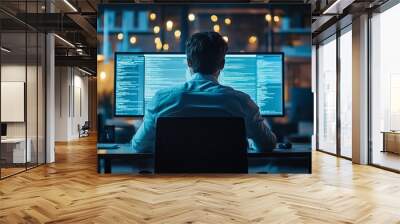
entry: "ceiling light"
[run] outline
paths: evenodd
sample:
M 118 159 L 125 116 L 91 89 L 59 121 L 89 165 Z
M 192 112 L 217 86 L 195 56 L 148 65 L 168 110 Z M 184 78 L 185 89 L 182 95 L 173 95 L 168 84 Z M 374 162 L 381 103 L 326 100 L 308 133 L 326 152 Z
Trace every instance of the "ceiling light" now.
M 322 14 L 331 14 L 329 13 L 335 14 L 339 14 L 338 9 L 338 5 L 341 1 L 342 0 L 337 0 L 325 10 L 324 11 Z
M 3 51 L 7 53 L 10 53 L 12 51 L 6 48 L 2 47 L 0 48 L 2 52 Z
M 91 76 L 93 74 L 85 70 L 78 67 L 78 71 L 79 70 L 84 73 Z
M 225 20 L 224 21 L 226 25 L 230 25 L 232 21 L 231 20 L 230 18 L 225 18 Z
M 55 38 L 56 37 L 63 42 L 73 48 L 75 48 L 75 45 L 63 38 L 57 34 L 54 34 Z
M 280 20 L 279 16 L 274 16 L 273 20 L 274 18 L 274 22 L 279 22 Z
M 160 43 L 161 43 L 161 41 L 160 37 L 156 37 L 154 40 L 154 42 L 155 44 Z
M 225 41 L 227 44 L 229 40 L 228 36 L 223 36 L 224 41 Z
M 74 12 L 78 12 L 78 10 L 67 0 L 63 0 L 65 4 L 67 4 Z

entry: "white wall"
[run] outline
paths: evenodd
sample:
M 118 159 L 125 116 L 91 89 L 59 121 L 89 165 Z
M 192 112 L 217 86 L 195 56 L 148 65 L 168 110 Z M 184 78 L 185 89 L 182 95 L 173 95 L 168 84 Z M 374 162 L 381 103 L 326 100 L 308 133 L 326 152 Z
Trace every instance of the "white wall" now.
M 11 64 L 6 64 L 1 66 L 1 81 L 5 82 L 10 81 L 24 82 L 27 83 L 25 79 L 26 73 L 26 68 L 28 73 L 28 83 L 31 88 L 27 88 L 27 106 L 31 108 L 27 108 L 27 118 L 29 123 L 28 126 L 28 138 L 30 133 L 29 131 L 31 126 L 36 131 L 36 126 L 37 114 L 32 112 L 32 107 L 36 113 L 36 111 L 37 104 L 36 93 L 36 80 L 32 80 L 31 74 L 36 74 L 36 66 L 29 66 L 25 67 L 25 65 Z M 25 122 L 13 122 L 8 123 L 7 127 L 8 137 L 25 137 Z M 1 108 L 1 110 L 7 110 L 7 108 Z M 34 124 L 30 123 L 34 121 Z
M 83 125 L 88 119 L 88 78 L 84 76 L 85 75 L 75 68 L 69 67 L 56 67 L 56 80 L 55 87 L 56 85 L 55 98 L 55 124 L 56 128 L 55 137 L 55 141 L 70 141 L 79 138 L 78 125 Z
M 66 67 L 56 67 L 55 70 L 55 141 L 68 141 L 69 126 L 68 122 L 69 112 L 69 94 L 68 96 L 69 90 L 70 80 L 69 73 L 69 69 Z
M 20 64 L 15 63 L 13 64 L 3 64 L 1 67 L 1 82 L 24 82 L 26 85 L 26 107 L 24 103 L 21 113 L 26 113 L 27 119 L 22 122 L 7 122 L 7 138 L 24 138 L 25 134 L 29 140 L 32 153 L 32 161 L 35 162 L 38 157 L 40 163 L 44 163 L 45 144 L 44 133 L 45 135 L 44 127 L 45 123 L 44 116 L 44 94 L 45 90 L 43 89 L 44 85 L 42 67 Z M 12 108 L 1 108 L 2 111 L 12 112 L 13 111 L 6 111 Z M 8 96 L 2 96 L 3 98 Z

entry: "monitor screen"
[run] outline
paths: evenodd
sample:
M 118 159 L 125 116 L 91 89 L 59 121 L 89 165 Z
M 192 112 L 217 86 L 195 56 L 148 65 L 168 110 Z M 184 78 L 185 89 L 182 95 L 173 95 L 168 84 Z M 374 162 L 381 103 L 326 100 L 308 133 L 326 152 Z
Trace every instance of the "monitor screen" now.
M 147 105 L 158 90 L 184 83 L 192 78 L 188 68 L 185 54 L 135 53 L 116 53 L 115 58 L 115 116 L 140 116 L 144 115 Z M 258 54 L 227 54 L 225 66 L 219 77 L 219 82 L 223 85 L 230 86 L 235 89 L 247 93 L 259 107 L 260 111 L 263 116 L 284 116 L 283 88 L 284 76 L 283 67 L 283 53 L 268 53 Z

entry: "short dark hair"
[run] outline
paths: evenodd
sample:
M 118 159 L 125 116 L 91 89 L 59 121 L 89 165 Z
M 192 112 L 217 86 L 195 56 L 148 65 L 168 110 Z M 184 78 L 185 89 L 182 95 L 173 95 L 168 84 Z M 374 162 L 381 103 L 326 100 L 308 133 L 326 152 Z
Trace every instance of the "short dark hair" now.
M 200 32 L 192 35 L 186 43 L 186 50 L 187 60 L 191 62 L 191 66 L 194 73 L 212 74 L 219 70 L 219 69 L 223 68 L 225 61 L 225 55 L 228 49 L 228 45 L 219 33 L 215 32 Z

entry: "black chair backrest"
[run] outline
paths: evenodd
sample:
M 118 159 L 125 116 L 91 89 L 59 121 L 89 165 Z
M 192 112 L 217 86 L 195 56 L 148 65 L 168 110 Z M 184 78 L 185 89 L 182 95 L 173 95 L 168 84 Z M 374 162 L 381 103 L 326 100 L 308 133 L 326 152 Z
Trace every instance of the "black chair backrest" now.
M 156 132 L 155 157 L 155 173 L 248 173 L 247 148 L 247 141 L 244 121 L 242 118 L 228 117 L 178 117 L 161 117 L 157 119 Z
M 85 129 L 90 129 L 90 122 L 89 121 L 85 121 L 84 125 L 81 127 Z

